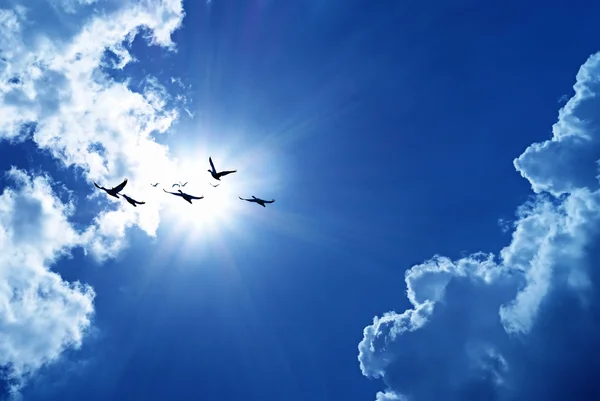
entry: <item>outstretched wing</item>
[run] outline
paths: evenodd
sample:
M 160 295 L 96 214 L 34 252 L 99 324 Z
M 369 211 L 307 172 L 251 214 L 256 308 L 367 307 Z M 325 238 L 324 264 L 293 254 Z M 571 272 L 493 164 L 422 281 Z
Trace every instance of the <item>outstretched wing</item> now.
M 181 187 L 185 187 L 186 186 L 188 182 L 185 182 L 185 183 L 181 185 Z
M 262 202 L 267 203 L 274 203 L 275 200 L 273 199 L 270 201 L 266 201 L 266 200 Z
M 231 171 L 223 171 L 218 173 L 219 177 L 220 177 L 233 173 L 234 173 L 238 170 L 235 170 Z
M 143 201 L 139 202 L 141 201 L 135 201 L 134 199 L 134 202 L 141 205 L 145 204 L 145 202 Z
M 167 193 L 179 196 L 181 195 L 178 193 L 173 193 L 175 192 L 166 191 L 163 187 L 163 191 Z
M 209 162 L 213 171 L 217 171 L 216 170 L 212 161 L 211 157 L 209 157 Z
M 176 183 L 172 185 L 172 187 L 179 186 L 180 186 L 180 184 Z
M 126 185 L 128 181 L 128 179 L 125 179 L 122 183 L 115 187 L 110 190 L 113 191 L 117 193 L 121 191 Z
M 98 183 L 93 182 L 96 188 L 97 187 L 99 189 L 104 189 L 102 187 L 97 184 Z
M 192 199 L 202 199 L 205 197 L 201 196 L 199 197 L 193 196 L 188 194 L 188 196 Z
M 246 201 L 252 202 L 254 200 L 250 199 L 242 198 L 238 196 L 239 198 L 240 199 Z

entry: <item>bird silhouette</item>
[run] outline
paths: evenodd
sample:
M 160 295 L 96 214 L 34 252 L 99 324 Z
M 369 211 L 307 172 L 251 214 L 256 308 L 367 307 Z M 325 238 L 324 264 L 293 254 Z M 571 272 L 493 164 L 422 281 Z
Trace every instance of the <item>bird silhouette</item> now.
M 172 187 L 178 186 L 183 187 L 185 187 L 186 186 L 188 182 L 183 183 L 185 184 L 177 183 L 173 184 Z
M 252 196 L 252 199 L 247 199 L 239 197 L 242 200 L 250 202 L 256 203 L 264 207 L 266 207 L 265 204 L 269 204 L 274 202 L 276 200 L 272 199 L 271 201 L 264 200 L 259 198 L 257 198 L 254 196 Z
M 220 178 L 226 175 L 233 173 L 235 173 L 237 170 L 217 172 L 215 168 L 212 160 L 209 156 L 209 160 L 211 167 L 212 168 L 207 171 L 211 173 L 211 174 L 213 178 L 220 181 Z
M 144 202 L 137 201 L 133 199 L 127 195 L 126 194 L 122 194 L 123 198 L 129 203 L 133 206 L 136 207 L 137 207 L 138 203 L 140 205 L 142 205 L 146 203 Z
M 181 197 L 191 204 L 192 204 L 191 200 L 196 200 L 205 198 L 203 196 L 199 197 L 196 197 L 183 192 L 180 190 L 178 190 L 178 193 L 166 191 L 163 187 L 163 191 L 170 194 Z
M 116 198 L 119 198 L 118 194 L 126 185 L 128 181 L 127 178 L 120 184 L 112 188 L 108 189 L 102 186 L 100 186 L 96 183 L 94 181 L 94 185 L 98 188 L 105 191 L 107 194 Z
M 160 184 L 158 182 L 154 184 L 150 184 L 151 186 L 155 187 Z
M 217 187 L 221 184 L 214 184 L 213 186 L 213 184 L 209 182 L 209 184 L 213 187 Z

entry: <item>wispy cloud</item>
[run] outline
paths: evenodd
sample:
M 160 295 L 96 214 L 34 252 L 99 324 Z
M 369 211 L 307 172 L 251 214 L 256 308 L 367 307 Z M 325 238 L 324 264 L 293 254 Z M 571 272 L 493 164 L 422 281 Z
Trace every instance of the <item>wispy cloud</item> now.
M 49 0 L 50 4 L 66 12 L 71 13 L 75 13 L 79 8 L 83 6 L 90 5 L 97 2 L 99 0 Z
M 600 281 L 594 267 L 600 260 L 595 244 L 599 237 L 600 209 L 600 188 L 598 177 L 600 122 L 597 111 L 600 106 L 600 53 L 588 58 L 577 75 L 575 94 L 560 111 L 551 140 L 530 145 L 514 163 L 517 169 L 530 183 L 536 195 L 532 200 L 518 209 L 511 243 L 497 254 L 477 254 L 455 261 L 438 256 L 406 271 L 407 295 L 414 308 L 400 314 L 391 312 L 375 318 L 373 324 L 366 327 L 359 348 L 359 360 L 363 375 L 383 379 L 390 391 L 376 395 L 378 400 L 403 395 L 412 400 L 540 399 L 544 397 L 583 394 L 593 398 L 599 395 L 584 366 L 595 366 L 597 358 L 589 353 L 600 345 L 597 339 L 600 328 L 593 305 L 598 301 L 594 288 Z M 573 380 L 553 380 L 561 375 L 569 375 Z

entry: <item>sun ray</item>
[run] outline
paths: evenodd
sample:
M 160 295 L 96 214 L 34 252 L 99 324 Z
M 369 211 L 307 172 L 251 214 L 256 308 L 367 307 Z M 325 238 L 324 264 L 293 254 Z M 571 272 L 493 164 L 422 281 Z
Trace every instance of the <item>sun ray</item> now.
M 225 132 L 218 140 L 208 129 L 201 129 L 202 135 L 194 136 L 181 132 L 168 147 L 176 162 L 174 167 L 168 171 L 163 171 L 147 183 L 144 192 L 149 201 L 160 203 L 161 229 L 160 236 L 167 236 L 168 240 L 163 245 L 165 254 L 170 254 L 166 248 L 176 248 L 184 254 L 191 252 L 195 254 L 194 259 L 202 258 L 202 254 L 216 252 L 222 256 L 232 241 L 223 241 L 224 237 L 244 239 L 244 230 L 252 223 L 251 210 L 259 214 L 264 212 L 260 206 L 242 201 L 238 197 L 248 198 L 254 196 L 267 199 L 276 198 L 288 169 L 275 155 L 266 148 L 245 142 L 243 136 L 238 133 Z M 209 157 L 211 157 L 218 171 L 229 170 L 238 170 L 216 181 L 209 172 Z M 180 197 L 164 192 L 164 190 L 175 193 L 179 190 L 194 196 L 203 196 L 203 199 L 193 200 L 191 205 Z M 185 187 L 172 187 L 172 183 L 189 182 Z M 158 186 L 152 187 L 149 182 L 161 182 Z M 224 144 L 217 148 L 214 143 Z

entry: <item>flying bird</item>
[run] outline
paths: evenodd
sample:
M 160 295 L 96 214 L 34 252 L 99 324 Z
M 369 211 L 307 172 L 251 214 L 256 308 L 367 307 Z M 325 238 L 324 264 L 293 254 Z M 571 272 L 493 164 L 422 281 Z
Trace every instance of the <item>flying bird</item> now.
M 160 184 L 158 182 L 154 184 L 150 184 L 151 186 L 155 187 Z
M 183 187 L 185 187 L 186 186 L 188 182 L 183 183 L 185 184 L 177 183 L 173 184 L 172 187 L 178 186 Z
M 220 181 L 220 177 L 233 173 L 235 173 L 237 170 L 217 172 L 215 168 L 212 160 L 209 156 L 209 160 L 211 167 L 211 169 L 207 171 L 210 172 L 213 178 Z
M 274 202 L 276 200 L 272 199 L 271 201 L 264 200 L 259 198 L 257 198 L 254 196 L 252 196 L 252 199 L 246 199 L 239 197 L 240 199 L 245 201 L 252 202 L 256 203 L 264 207 L 266 207 L 265 204 L 269 204 Z
M 191 200 L 196 200 L 205 198 L 203 196 L 199 197 L 196 197 L 183 192 L 180 190 L 178 190 L 178 193 L 172 192 L 167 191 L 163 189 L 164 192 L 177 196 L 179 196 L 181 197 L 191 204 L 192 204 Z
M 116 198 L 119 198 L 118 194 L 126 185 L 128 181 L 126 177 L 122 183 L 117 186 L 110 189 L 104 188 L 106 187 L 100 186 L 94 182 L 94 185 L 98 188 L 105 191 L 107 194 Z
M 136 207 L 137 207 L 138 203 L 140 205 L 142 205 L 146 203 L 144 202 L 137 201 L 133 199 L 127 195 L 126 194 L 122 194 L 123 198 L 129 203 L 133 206 Z
M 217 187 L 221 184 L 214 184 L 213 186 L 213 184 L 209 182 L 209 184 L 213 187 Z

